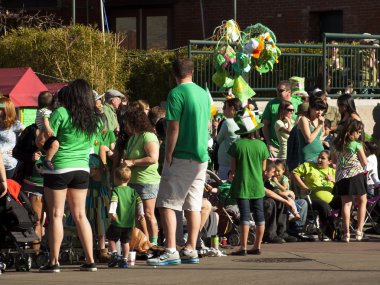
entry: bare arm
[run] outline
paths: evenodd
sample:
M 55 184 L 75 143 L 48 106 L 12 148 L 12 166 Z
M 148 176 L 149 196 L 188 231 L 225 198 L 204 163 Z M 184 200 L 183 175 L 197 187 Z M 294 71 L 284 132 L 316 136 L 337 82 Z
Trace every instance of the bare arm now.
M 298 186 L 299 186 L 301 191 L 305 191 L 309 189 L 308 188 L 307 186 L 301 178 L 300 176 L 294 173 L 292 173 L 293 180 L 297 185 Z
M 49 136 L 53 136 L 54 134 L 54 133 L 51 128 L 50 126 L 49 119 L 50 118 L 45 117 L 44 116 L 43 121 L 44 128 Z
M 275 183 L 281 192 L 285 192 L 287 189 L 288 183 L 286 182 L 285 181 L 284 185 L 280 183 L 276 177 L 273 177 L 272 181 Z
M 166 146 L 165 159 L 171 166 L 172 161 L 172 157 L 175 146 L 177 142 L 179 131 L 179 121 L 167 121 L 167 137 Z
M 309 123 L 307 118 L 306 117 L 302 117 L 299 122 L 298 127 L 302 134 L 305 139 L 306 143 L 310 144 L 311 143 L 315 140 L 321 130 L 323 126 L 323 124 L 317 124 L 319 125 L 315 128 L 313 132 L 310 132 Z
M 292 130 L 293 126 L 292 122 L 290 118 L 287 117 L 285 118 L 288 124 L 287 128 L 286 126 L 281 127 L 280 130 L 282 132 L 287 133 L 285 134 L 290 134 L 291 130 Z
M 144 145 L 144 148 L 146 155 L 145 157 L 134 160 L 127 160 L 123 161 L 127 164 L 128 167 L 137 166 L 148 166 L 154 164 L 158 162 L 159 152 L 159 146 L 158 142 L 152 142 L 154 141 L 150 142 L 149 142 Z
M 365 167 L 367 164 L 367 158 L 364 152 L 364 148 L 362 147 L 358 152 L 358 157 L 360 161 L 362 167 Z
M 269 145 L 271 144 L 270 137 L 269 127 L 270 125 L 270 121 L 266 120 L 263 120 L 263 124 L 264 124 L 262 131 L 263 129 L 263 134 L 265 141 L 266 144 Z
M 3 162 L 2 152 L 0 150 L 0 198 L 7 194 L 7 190 L 6 173 L 5 168 Z
M 266 197 L 271 198 L 282 203 L 283 203 L 293 211 L 291 212 L 296 212 L 296 208 L 294 207 L 293 203 L 290 202 L 288 198 L 284 198 L 272 191 L 266 188 L 265 189 L 265 193 Z

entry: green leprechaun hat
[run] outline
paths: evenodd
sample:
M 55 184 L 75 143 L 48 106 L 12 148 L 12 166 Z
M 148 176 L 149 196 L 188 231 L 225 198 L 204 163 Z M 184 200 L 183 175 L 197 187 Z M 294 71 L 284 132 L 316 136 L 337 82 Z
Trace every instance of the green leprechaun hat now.
M 297 98 L 307 97 L 309 96 L 307 92 L 305 90 L 305 78 L 303 77 L 292 76 L 289 80 L 291 84 L 291 96 Z
M 235 121 L 239 128 L 239 130 L 235 131 L 235 134 L 240 135 L 250 134 L 263 127 L 265 125 L 262 123 L 258 123 L 256 119 L 254 114 L 247 108 L 243 108 L 237 112 L 234 118 Z

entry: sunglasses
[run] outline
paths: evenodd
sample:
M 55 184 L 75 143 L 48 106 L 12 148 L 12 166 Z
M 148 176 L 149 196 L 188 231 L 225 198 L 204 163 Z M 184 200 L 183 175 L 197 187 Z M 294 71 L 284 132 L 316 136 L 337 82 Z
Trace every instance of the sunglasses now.
M 294 112 L 296 110 L 294 109 L 287 108 L 286 111 L 290 112 Z
M 287 91 L 286 89 L 277 89 L 277 92 L 280 93 Z

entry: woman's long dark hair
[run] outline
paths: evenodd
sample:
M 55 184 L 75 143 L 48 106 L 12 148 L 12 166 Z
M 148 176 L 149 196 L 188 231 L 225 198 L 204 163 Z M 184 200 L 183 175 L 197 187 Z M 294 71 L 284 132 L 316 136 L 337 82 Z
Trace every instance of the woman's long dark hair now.
M 350 115 L 353 113 L 357 113 L 355 104 L 354 99 L 350 94 L 344 94 L 340 96 L 339 96 L 337 100 L 337 105 L 340 106 L 344 107 L 345 112 L 346 112 Z M 343 120 L 343 117 L 342 118 Z
M 362 131 L 362 134 L 359 139 L 362 143 L 364 147 L 364 124 L 360 121 L 354 119 L 350 119 L 344 124 L 343 128 L 338 134 L 334 141 L 334 145 L 336 149 L 340 152 L 342 152 L 345 148 L 347 143 L 349 143 L 349 136 L 355 132 L 356 131 Z
M 84 133 L 85 135 L 89 137 L 95 134 L 99 129 L 99 117 L 96 112 L 95 104 L 95 100 L 92 89 L 86 81 L 82 79 L 77 79 L 70 83 L 63 97 L 63 106 L 69 111 L 72 118 L 72 122 L 77 131 Z

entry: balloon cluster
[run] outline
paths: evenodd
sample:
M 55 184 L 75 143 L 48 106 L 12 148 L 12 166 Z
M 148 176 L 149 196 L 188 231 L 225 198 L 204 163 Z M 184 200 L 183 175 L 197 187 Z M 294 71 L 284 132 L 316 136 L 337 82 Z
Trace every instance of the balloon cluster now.
M 278 62 L 278 58 L 281 54 L 280 50 L 276 45 L 276 38 L 273 32 L 265 26 L 259 23 L 248 27 L 242 32 L 237 23 L 233 20 L 227 20 L 214 30 L 213 39 L 218 42 L 214 51 L 214 66 L 216 70 L 212 77 L 213 82 L 219 87 L 221 91 L 230 90 L 234 96 L 238 98 L 243 102 L 256 94 L 244 79 L 242 75 L 251 71 L 255 70 L 261 74 L 266 73 L 273 70 L 274 65 Z

